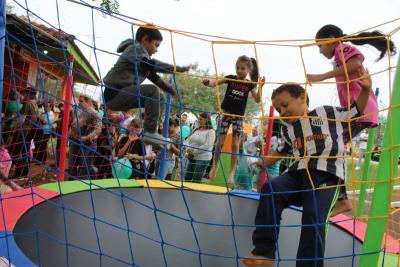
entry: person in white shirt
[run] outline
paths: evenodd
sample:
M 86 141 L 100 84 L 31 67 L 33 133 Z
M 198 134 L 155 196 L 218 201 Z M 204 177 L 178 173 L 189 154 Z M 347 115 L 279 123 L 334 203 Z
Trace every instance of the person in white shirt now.
M 186 149 L 187 153 L 188 163 L 186 170 L 184 179 L 188 182 L 192 182 L 201 183 L 201 180 L 204 176 L 207 168 L 212 157 L 212 149 L 214 144 L 215 138 L 215 132 L 212 126 L 211 121 L 210 115 L 204 112 L 200 113 L 199 120 L 199 127 L 188 137 L 187 142 Z
M 368 129 L 365 130 L 367 131 L 360 134 L 359 152 L 358 160 L 355 168 L 356 170 L 360 170 L 362 165 L 362 160 L 364 156 L 367 149 L 368 133 Z

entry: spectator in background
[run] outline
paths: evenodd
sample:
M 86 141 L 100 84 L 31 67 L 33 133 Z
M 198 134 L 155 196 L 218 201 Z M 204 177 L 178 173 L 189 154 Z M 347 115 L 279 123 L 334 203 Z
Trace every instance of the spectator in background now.
M 182 113 L 181 118 L 182 126 L 189 126 L 190 128 L 190 125 L 187 120 L 188 118 L 188 117 L 187 113 Z
M 134 118 L 130 113 L 126 112 L 120 112 L 120 122 L 121 120 L 119 132 L 121 134 L 126 134 L 127 132 L 127 130 L 131 124 L 131 123 L 134 119 Z
M 199 127 L 188 137 L 186 149 L 187 153 L 188 163 L 184 179 L 188 182 L 192 182 L 201 183 L 201 180 L 204 176 L 207 168 L 212 157 L 212 149 L 214 144 L 215 138 L 215 131 L 212 126 L 211 121 L 210 115 L 204 112 L 200 113 L 199 120 Z
M 234 180 L 236 189 L 241 189 L 249 191 L 252 191 L 253 187 L 254 172 L 255 172 L 257 167 L 253 164 L 258 161 L 257 155 L 256 157 L 257 152 L 257 148 L 252 146 L 252 139 L 247 137 L 247 134 L 244 134 L 240 143 L 240 148 L 239 152 L 240 154 L 238 160 L 238 165 L 236 171 Z
M 93 166 L 94 154 L 97 144 L 97 139 L 101 132 L 102 126 L 98 113 L 93 107 L 92 100 L 89 96 L 83 95 L 79 95 L 79 108 L 76 109 L 71 126 L 69 149 L 69 172 L 70 178 L 77 179 L 89 179 L 93 177 L 95 173 Z
M 115 153 L 118 158 L 126 157 L 130 162 L 132 166 L 133 170 L 130 179 L 143 178 L 150 178 L 154 170 L 154 165 L 153 161 L 155 160 L 156 156 L 152 150 L 152 146 L 143 142 L 139 137 L 142 130 L 138 119 L 131 121 L 128 133 L 121 137 L 117 144 L 115 149 Z
M 41 139 L 37 143 L 37 147 L 35 147 L 36 154 L 36 158 L 34 158 L 40 162 L 45 163 L 47 159 L 47 151 L 48 143 L 51 137 L 53 129 L 53 125 L 55 118 L 54 111 L 54 104 L 52 103 L 45 102 L 43 105 L 44 109 L 44 113 L 40 115 L 42 119 L 45 123 L 43 125 L 43 134 Z
M 108 178 L 112 178 L 112 170 L 111 163 L 112 151 L 117 140 L 116 127 L 111 123 L 107 124 L 107 121 L 105 117 L 103 117 L 102 122 L 102 130 L 97 140 L 97 148 L 94 158 L 93 164 L 97 171 L 95 175 L 96 179 Z
M 100 119 L 102 120 L 104 116 L 104 104 L 101 104 L 99 110 L 98 109 Z
M 273 179 L 280 175 L 280 166 L 281 160 L 280 160 L 275 163 L 271 165 L 267 168 L 267 173 L 268 179 Z M 270 154 L 273 154 L 277 149 L 279 145 L 279 142 L 277 134 L 275 132 L 271 138 L 270 147 Z
M 37 90 L 32 87 L 27 87 L 20 91 L 23 101 L 23 107 L 21 113 L 21 117 L 22 131 L 19 131 L 14 137 L 12 143 L 17 144 L 14 146 L 15 154 L 13 153 L 14 158 L 16 162 L 13 177 L 14 178 L 26 177 L 28 173 L 30 161 L 30 152 L 32 139 L 35 142 L 42 139 L 43 133 L 42 125 L 46 122 L 40 117 L 38 105 L 36 99 Z
M 170 118 L 169 121 L 169 127 L 168 132 L 171 143 L 167 149 L 166 158 L 164 164 L 164 168 L 166 168 L 166 172 L 160 172 L 161 162 L 163 160 L 161 157 L 161 149 L 158 154 L 158 158 L 156 161 L 156 168 L 157 178 L 162 180 L 166 179 L 167 180 L 172 180 L 172 175 L 176 160 L 176 156 L 179 155 L 180 151 L 178 145 L 180 142 L 180 137 L 178 133 L 179 127 L 179 120 Z
M 178 113 L 171 113 L 173 114 L 169 117 L 172 119 L 175 119 L 179 120 L 179 118 L 177 114 Z
M 362 132 L 359 137 L 359 153 L 357 163 L 355 168 L 356 170 L 360 170 L 362 166 L 362 160 L 366 152 L 367 148 L 368 134 L 368 130 L 370 129 L 366 129 L 365 132 Z
M 22 97 L 17 91 L 16 93 L 11 95 L 11 98 L 9 102 L 3 101 L 4 115 L 3 125 L 2 130 L 2 135 L 3 141 L 7 144 L 11 143 L 14 135 L 18 132 L 18 128 L 19 116 L 23 106 L 20 102 L 22 102 Z
M 57 143 L 56 147 L 57 155 L 57 162 L 59 161 L 60 149 L 61 142 L 62 138 L 68 139 L 66 138 L 68 137 L 62 137 L 62 126 L 64 118 L 64 103 L 60 102 L 58 105 L 59 113 L 58 118 L 56 124 L 56 128 L 55 132 L 56 132 Z M 72 122 L 73 120 L 74 115 L 71 109 L 70 113 L 68 127 L 69 130 Z
M 281 172 L 280 170 L 281 160 L 280 160 L 275 163 L 269 166 L 266 171 L 267 171 L 267 179 L 273 179 L 278 176 Z M 278 133 L 277 132 L 273 132 L 270 141 L 270 148 L 269 153 L 272 154 L 275 152 L 279 145 Z M 255 169 L 255 188 L 257 188 L 257 192 L 261 190 L 261 186 L 262 172 L 264 170 Z M 260 138 L 256 138 L 255 145 L 260 148 L 261 148 L 261 136 L 258 137 Z M 264 128 L 264 133 L 266 133 L 268 128 L 268 121 L 266 121 Z M 264 151 L 260 151 L 260 155 L 264 153 Z M 264 138 L 265 144 L 267 140 Z

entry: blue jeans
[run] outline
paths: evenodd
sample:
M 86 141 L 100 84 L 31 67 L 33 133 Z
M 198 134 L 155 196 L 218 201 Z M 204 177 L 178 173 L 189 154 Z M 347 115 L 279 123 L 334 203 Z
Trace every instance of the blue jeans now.
M 185 178 L 185 182 L 190 182 L 201 183 L 201 180 L 204 176 L 207 168 L 209 164 L 209 160 L 202 160 L 188 159 L 188 164 L 185 175 L 184 180 Z
M 333 187 L 313 191 L 306 170 L 299 170 L 285 173 L 273 179 L 269 179 L 262 188 L 259 204 L 255 220 L 256 228 L 252 235 L 254 248 L 252 252 L 255 255 L 275 259 L 276 245 L 278 238 L 282 211 L 292 205 L 303 207 L 302 218 L 301 233 L 297 256 L 296 267 L 322 267 L 325 247 L 325 225 L 334 202 L 336 201 L 335 196 L 337 188 Z M 338 178 L 334 175 L 326 172 L 315 170 L 310 170 L 311 178 L 316 188 L 320 187 L 333 186 L 338 184 Z
M 69 166 L 68 171 L 70 179 L 89 179 L 93 177 L 95 173 L 93 166 L 94 154 L 96 150 L 96 145 L 95 143 L 91 145 L 77 144 L 71 141 L 69 145 L 69 153 L 68 158 Z
M 156 160 L 156 178 L 161 180 L 165 180 L 165 179 L 168 174 L 172 174 L 172 171 L 175 165 L 175 160 L 165 160 L 163 165 L 164 169 L 162 173 L 160 169 L 161 165 L 161 161 L 160 160 Z

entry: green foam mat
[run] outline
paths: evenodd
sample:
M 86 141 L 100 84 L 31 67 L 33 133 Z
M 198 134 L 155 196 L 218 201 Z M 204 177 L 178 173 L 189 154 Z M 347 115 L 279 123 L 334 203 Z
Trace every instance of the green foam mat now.
M 58 182 L 46 184 L 39 186 L 39 188 L 59 193 L 63 195 L 81 191 L 94 190 L 105 188 L 133 187 L 141 187 L 143 186 L 134 180 L 122 179 L 106 179 L 101 179 L 99 180 L 81 180 L 69 181 L 58 183 Z
M 380 253 L 379 261 L 378 266 L 389 267 L 393 267 L 400 266 L 400 260 L 399 255 L 395 254 L 388 253 L 384 254 L 385 253 Z M 383 255 L 384 257 L 384 262 L 383 259 Z

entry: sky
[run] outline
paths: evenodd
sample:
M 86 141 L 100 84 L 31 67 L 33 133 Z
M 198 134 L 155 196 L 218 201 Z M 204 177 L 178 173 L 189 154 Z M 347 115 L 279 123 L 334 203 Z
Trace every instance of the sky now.
M 308 40 L 313 39 L 317 30 L 325 24 L 334 24 L 342 28 L 347 35 L 399 18 L 400 0 L 338 0 L 334 1 L 320 0 L 282 0 L 278 1 L 258 0 L 241 1 L 237 0 L 145 0 L 120 0 L 119 12 L 125 16 L 152 23 L 170 29 L 251 41 L 271 41 L 266 45 L 234 44 L 216 44 L 212 47 L 210 42 L 163 31 L 164 40 L 158 52 L 153 58 L 172 63 L 175 57 L 177 65 L 184 65 L 198 63 L 200 69 L 209 69 L 210 74 L 234 74 L 236 58 L 242 54 L 258 58 L 261 76 L 265 76 L 267 83 L 263 90 L 263 95 L 266 99 L 266 105 L 269 105 L 268 98 L 279 83 L 290 82 L 305 82 L 305 73 L 322 73 L 332 69 L 332 63 L 322 56 L 316 46 L 307 47 L 300 50 L 299 45 L 306 43 L 302 41 L 271 42 L 279 40 Z M 136 31 L 136 25 L 132 28 L 129 23 L 94 12 L 93 21 L 91 9 L 82 5 L 64 0 L 25 0 L 7 0 L 17 13 L 27 13 L 20 5 L 37 15 L 34 20 L 44 24 L 48 23 L 76 37 L 76 42 L 102 78 L 117 60 L 116 49 L 121 40 L 132 37 L 132 31 Z M 308 87 L 311 107 L 322 105 L 338 105 L 337 93 L 332 79 L 327 84 Z M 367 59 L 363 62 L 371 73 L 379 72 L 397 64 L 398 55 L 375 62 L 379 54 L 375 49 L 367 46 L 358 46 Z M 387 71 L 373 76 L 373 86 L 380 88 L 380 108 L 389 106 L 390 84 L 394 74 Z M 395 22 L 377 27 L 380 31 L 389 32 L 400 27 L 400 19 Z M 100 92 L 98 88 L 86 87 L 87 92 L 97 96 Z M 400 31 L 391 38 L 400 47 Z M 85 2 L 90 5 L 99 3 L 88 0 L 74 0 L 80 3 Z M 215 89 L 210 89 L 210 96 L 215 96 Z M 210 41 L 218 38 L 208 37 Z M 125 18 L 133 23 L 133 19 Z M 284 44 L 289 46 L 276 46 Z

